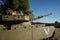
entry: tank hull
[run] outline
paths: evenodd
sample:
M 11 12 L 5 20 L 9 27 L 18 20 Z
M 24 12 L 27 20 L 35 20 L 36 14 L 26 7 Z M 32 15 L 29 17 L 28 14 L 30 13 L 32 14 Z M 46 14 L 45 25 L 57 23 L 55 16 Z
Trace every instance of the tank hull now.
M 55 29 L 54 27 L 37 27 L 33 25 L 27 26 L 17 25 L 13 25 L 11 28 L 11 30 L 6 30 L 8 29 L 4 30 L 3 31 L 4 26 L 2 25 L 0 25 L 0 40 L 38 40 L 50 37 L 52 36 Z

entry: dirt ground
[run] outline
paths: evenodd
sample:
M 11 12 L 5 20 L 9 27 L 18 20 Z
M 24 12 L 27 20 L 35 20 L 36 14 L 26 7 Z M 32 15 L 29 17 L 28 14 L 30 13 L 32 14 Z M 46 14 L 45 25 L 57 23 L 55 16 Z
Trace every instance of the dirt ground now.
M 55 31 L 55 36 L 54 37 L 56 40 L 60 40 L 60 28 L 56 28 Z

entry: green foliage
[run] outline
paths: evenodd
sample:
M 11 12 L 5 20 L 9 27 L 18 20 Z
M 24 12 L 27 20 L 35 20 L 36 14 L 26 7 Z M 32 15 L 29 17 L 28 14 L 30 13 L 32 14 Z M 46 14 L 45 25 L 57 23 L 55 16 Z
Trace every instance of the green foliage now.
M 6 8 L 10 8 L 14 10 L 25 10 L 23 11 L 28 10 L 28 0 L 3 0 L 5 7 Z
M 19 5 L 19 1 L 15 0 L 13 0 L 12 3 L 14 6 L 15 11 L 17 9 Z
M 55 27 L 59 28 L 58 27 L 60 28 L 60 22 L 56 21 L 55 22 Z
M 20 11 L 20 10 L 24 12 L 24 13 L 29 11 L 29 9 L 28 0 L 2 0 L 4 4 L 0 6 L 0 11 L 5 13 L 7 9 L 12 9 L 13 10 Z
M 4 12 L 5 10 L 4 6 L 2 5 L 0 5 L 0 13 Z
M 12 0 L 5 0 L 4 3 L 5 8 L 9 9 L 7 8 L 13 8 Z
M 28 10 L 28 0 L 19 0 L 19 7 L 16 9 L 26 11 Z

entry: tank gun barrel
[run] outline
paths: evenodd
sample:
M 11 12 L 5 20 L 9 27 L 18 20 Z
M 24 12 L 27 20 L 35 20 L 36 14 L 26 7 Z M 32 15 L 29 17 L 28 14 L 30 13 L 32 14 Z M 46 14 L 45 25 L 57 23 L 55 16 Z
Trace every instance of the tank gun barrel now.
M 33 19 L 35 20 L 48 16 L 53 14 L 51 13 L 41 16 L 39 16 L 36 18 Z

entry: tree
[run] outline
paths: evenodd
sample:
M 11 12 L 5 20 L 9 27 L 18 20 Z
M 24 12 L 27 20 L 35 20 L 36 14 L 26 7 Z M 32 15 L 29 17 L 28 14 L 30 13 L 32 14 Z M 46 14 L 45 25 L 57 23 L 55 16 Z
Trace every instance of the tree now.
M 21 10 L 27 10 L 28 8 L 28 0 L 3 0 L 4 4 L 6 9 L 9 8 L 16 10 L 16 9 Z
M 28 0 L 19 0 L 19 5 L 18 9 L 20 10 L 24 10 L 25 11 L 29 9 L 28 6 Z
M 16 10 L 18 8 L 19 4 L 18 0 L 3 0 L 5 8 L 8 9 L 9 8 L 13 10 Z
M 55 27 L 60 28 L 60 22 L 56 21 L 55 22 Z
M 0 9 L 1 7 L 0 11 L 3 11 L 5 13 L 7 9 L 10 9 L 18 11 L 20 10 L 24 12 L 28 11 L 29 10 L 28 1 L 29 0 L 2 0 L 4 4 L 2 5 L 1 5 Z
M 0 13 L 6 12 L 5 11 L 5 9 L 4 5 L 0 5 Z

